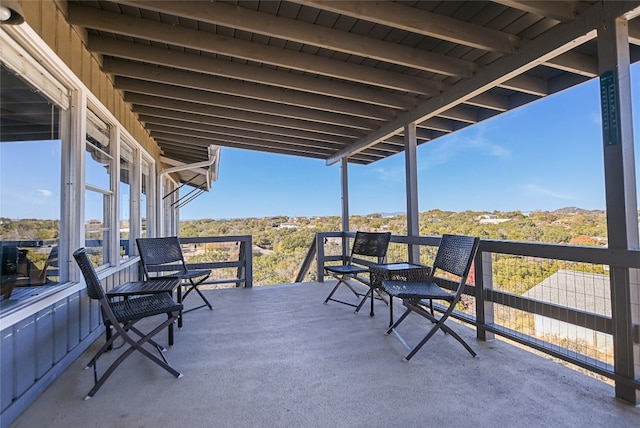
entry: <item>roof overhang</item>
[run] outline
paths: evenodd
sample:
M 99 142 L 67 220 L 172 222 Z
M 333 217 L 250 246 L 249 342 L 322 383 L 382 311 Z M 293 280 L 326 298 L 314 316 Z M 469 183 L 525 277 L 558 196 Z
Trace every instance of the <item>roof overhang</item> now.
M 85 31 L 88 48 L 96 57 L 162 151 L 164 158 L 188 164 L 205 160 L 209 144 L 321 159 L 330 164 L 345 158 L 351 163 L 368 164 L 403 151 L 405 126 L 415 122 L 418 144 L 429 142 L 479 122 L 598 77 L 597 30 L 609 15 L 629 20 L 629 41 L 632 63 L 640 59 L 640 25 L 637 20 L 640 1 L 460 1 L 381 2 L 304 0 L 255 2 L 251 1 L 73 1 L 68 1 L 68 22 Z M 184 183 L 190 178 L 185 171 L 179 177 Z M 196 186 L 205 186 L 204 175 Z

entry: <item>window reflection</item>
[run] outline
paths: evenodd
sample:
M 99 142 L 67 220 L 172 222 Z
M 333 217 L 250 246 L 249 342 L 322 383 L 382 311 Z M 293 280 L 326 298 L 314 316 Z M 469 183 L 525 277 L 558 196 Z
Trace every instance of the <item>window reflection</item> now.
M 140 206 L 140 236 L 144 238 L 149 236 L 148 233 L 149 222 L 148 217 L 148 213 L 150 209 L 148 205 L 150 202 L 149 194 L 151 187 L 151 167 L 148 161 L 143 160 L 141 166 L 141 183 Z
M 132 250 L 130 237 L 131 233 L 131 214 L 133 201 L 131 197 L 131 180 L 134 175 L 135 153 L 135 149 L 123 143 L 120 149 L 120 172 L 119 195 L 119 238 L 120 240 L 119 253 L 121 259 L 125 259 L 132 254 Z
M 110 139 L 110 127 L 95 114 L 91 110 L 87 110 L 87 127 L 85 155 L 85 247 L 93 264 L 97 267 L 110 264 L 111 213 L 112 207 L 111 199 L 113 194 L 111 187 L 111 174 L 113 158 L 110 152 L 111 148 Z
M 61 110 L 3 64 L 0 64 L 0 103 L 2 110 L 0 117 L 0 281 L 1 291 L 0 310 L 3 311 L 42 293 L 61 282 L 58 260 L 58 250 L 60 233 L 61 199 L 62 142 L 59 135 Z

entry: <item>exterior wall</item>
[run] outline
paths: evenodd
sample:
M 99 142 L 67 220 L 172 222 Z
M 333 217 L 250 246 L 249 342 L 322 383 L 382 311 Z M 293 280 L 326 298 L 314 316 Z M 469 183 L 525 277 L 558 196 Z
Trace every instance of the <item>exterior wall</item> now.
M 67 368 L 104 332 L 97 302 L 89 300 L 82 284 L 72 284 L 61 287 L 60 291 L 38 301 L 19 313 L 0 317 L 0 427 L 7 427 Z M 145 151 L 156 160 L 156 169 L 160 165 L 158 148 L 123 100 L 122 95 L 114 88 L 108 76 L 100 71 L 100 58 L 93 57 L 86 49 L 86 35 L 80 30 L 67 24 L 65 17 L 67 3 L 48 0 L 38 1 L 21 1 L 26 24 L 34 30 L 65 64 L 115 117 L 118 121 Z M 124 282 L 139 279 L 139 262 L 135 259 L 100 272 L 104 287 L 108 290 Z M 81 228 L 83 224 L 72 224 L 71 228 Z
M 157 160 L 159 156 L 159 149 L 124 101 L 120 92 L 115 90 L 109 76 L 100 70 L 101 58 L 95 58 L 86 48 L 87 37 L 83 30 L 69 25 L 66 20 L 66 2 L 60 1 L 21 1 L 24 16 L 26 22 L 58 56 L 116 118 L 145 150 Z
M 101 322 L 100 311 L 98 303 L 89 299 L 85 289 L 81 289 L 39 310 L 32 315 L 0 330 L 0 419 L 2 427 L 6 427 L 26 409 L 30 404 L 104 332 Z M 105 289 L 110 289 L 121 283 L 139 279 L 139 266 L 137 262 L 104 278 L 102 282 Z

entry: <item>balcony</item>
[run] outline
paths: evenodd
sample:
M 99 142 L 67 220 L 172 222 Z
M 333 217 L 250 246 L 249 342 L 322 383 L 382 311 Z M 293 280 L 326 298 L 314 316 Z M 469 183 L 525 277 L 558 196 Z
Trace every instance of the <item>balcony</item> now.
M 205 291 L 215 310 L 198 310 L 187 314 L 184 327 L 176 333 L 175 346 L 167 351 L 169 361 L 184 374 L 184 378 L 175 379 L 146 359 L 133 355 L 117 370 L 93 399 L 82 401 L 92 384 L 92 372 L 82 370 L 101 340 L 96 343 L 53 383 L 15 422 L 14 427 L 40 426 L 46 419 L 48 427 L 91 426 L 206 426 L 229 427 L 254 426 L 497 426 L 577 426 L 587 421 L 595 426 L 635 427 L 640 417 L 640 410 L 615 399 L 613 386 L 501 340 L 487 341 L 474 340 L 474 331 L 462 325 L 459 329 L 479 354 L 474 359 L 452 338 L 439 333 L 408 363 L 401 361 L 406 350 L 395 337 L 384 335 L 388 313 L 383 303 L 376 301 L 377 315 L 371 319 L 365 311 L 357 314 L 343 304 L 321 304 L 332 286 L 332 282 L 304 283 Z M 405 327 L 406 339 L 411 340 L 426 327 L 422 318 L 410 316 Z

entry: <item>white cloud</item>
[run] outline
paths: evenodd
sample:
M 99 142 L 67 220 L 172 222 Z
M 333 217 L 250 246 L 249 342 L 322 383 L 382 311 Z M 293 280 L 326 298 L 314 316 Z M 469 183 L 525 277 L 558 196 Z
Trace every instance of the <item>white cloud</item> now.
M 573 194 L 565 193 L 561 193 L 551 189 L 543 187 L 535 183 L 526 183 L 523 187 L 527 192 L 538 195 L 543 195 L 548 197 L 552 197 L 557 199 L 570 200 L 578 200 L 579 198 Z
M 376 168 L 374 171 L 379 179 L 383 181 L 396 182 L 405 180 L 405 173 L 404 168 Z
M 43 197 L 47 198 L 51 196 L 52 194 L 52 192 L 48 190 L 44 189 L 38 189 L 37 192 Z
M 479 154 L 505 159 L 511 157 L 511 150 L 508 148 L 494 141 L 490 141 L 485 135 L 492 130 L 489 125 L 481 123 L 474 126 L 474 130 L 460 131 L 427 144 L 429 144 L 427 156 L 420 159 L 419 169 L 423 169 L 431 165 L 442 164 L 447 162 L 459 155 L 472 156 Z

